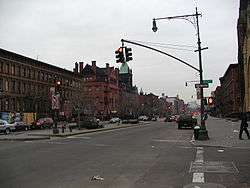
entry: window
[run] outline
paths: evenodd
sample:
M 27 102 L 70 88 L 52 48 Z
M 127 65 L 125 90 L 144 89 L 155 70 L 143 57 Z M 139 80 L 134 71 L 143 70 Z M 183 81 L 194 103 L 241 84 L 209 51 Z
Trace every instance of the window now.
M 9 64 L 7 62 L 6 67 L 5 73 L 9 74 Z
M 0 73 L 3 73 L 3 64 L 5 63 L 1 62 L 0 63 Z
M 0 92 L 4 91 L 3 90 L 3 80 L 4 79 L 0 78 Z
M 5 82 L 5 91 L 8 92 L 9 90 L 9 83 L 7 79 Z
M 15 83 L 17 84 L 17 91 L 20 95 L 21 92 L 21 89 L 20 82 Z
M 12 86 L 12 92 L 15 93 L 16 89 L 16 82 L 14 81 L 13 80 L 11 84 Z
M 11 65 L 11 74 L 14 75 L 15 73 L 15 66 L 13 65 Z
M 17 74 L 16 72 L 17 76 L 18 76 L 22 75 L 21 74 L 20 66 L 15 67 L 17 68 Z
M 31 78 L 31 71 L 29 67 L 27 70 L 27 74 L 28 78 Z
M 27 75 L 26 68 L 24 66 L 23 71 L 23 76 L 26 77 Z

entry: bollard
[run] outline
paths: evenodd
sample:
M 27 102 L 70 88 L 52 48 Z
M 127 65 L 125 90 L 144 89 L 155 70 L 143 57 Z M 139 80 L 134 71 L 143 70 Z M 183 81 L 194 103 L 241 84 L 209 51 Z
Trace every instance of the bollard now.
M 73 127 L 69 126 L 69 131 L 72 132 L 72 128 Z
M 199 136 L 199 134 L 200 126 L 195 126 L 194 129 L 194 139 L 197 140 Z
M 62 128 L 62 133 L 66 132 L 65 131 L 65 125 L 63 123 Z

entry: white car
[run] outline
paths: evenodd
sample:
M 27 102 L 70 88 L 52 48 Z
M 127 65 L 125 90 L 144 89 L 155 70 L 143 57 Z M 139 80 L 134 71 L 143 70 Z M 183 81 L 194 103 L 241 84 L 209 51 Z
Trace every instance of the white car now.
M 2 132 L 6 134 L 8 134 L 12 131 L 15 131 L 15 124 L 11 124 L 4 120 L 0 120 L 0 132 Z
M 149 118 L 147 116 L 143 115 L 144 116 L 139 116 L 138 119 L 140 121 L 148 121 Z
M 110 119 L 109 123 L 120 123 L 121 120 L 118 118 L 114 118 Z

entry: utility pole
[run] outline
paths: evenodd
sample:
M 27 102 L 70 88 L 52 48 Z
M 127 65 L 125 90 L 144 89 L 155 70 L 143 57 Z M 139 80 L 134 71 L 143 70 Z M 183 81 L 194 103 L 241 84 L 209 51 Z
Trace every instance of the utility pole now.
M 209 139 L 208 137 L 208 133 L 206 129 L 204 115 L 204 94 L 203 89 L 201 86 L 200 90 L 201 98 L 200 104 L 201 120 L 201 129 L 199 133 L 199 139 L 201 140 L 205 140 Z M 198 46 L 199 60 L 200 78 L 200 84 L 202 85 L 203 83 L 203 74 L 202 61 L 202 57 L 201 52 L 203 49 L 201 47 L 200 33 L 199 28 L 199 16 L 198 11 L 196 6 L 196 17 L 197 31 L 198 43 L 197 41 Z M 203 48 L 206 49 L 208 48 Z

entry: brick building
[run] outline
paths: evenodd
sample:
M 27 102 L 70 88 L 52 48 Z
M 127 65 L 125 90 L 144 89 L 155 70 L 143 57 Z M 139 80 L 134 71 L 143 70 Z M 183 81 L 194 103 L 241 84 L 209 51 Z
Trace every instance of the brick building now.
M 159 115 L 160 105 L 161 104 L 158 96 L 157 96 L 152 93 L 148 94 L 143 94 L 141 91 L 139 97 L 140 111 L 140 115 L 146 115 L 148 116 Z
M 248 0 L 240 0 L 240 2 L 239 17 L 237 26 L 238 36 L 238 53 L 239 75 L 240 87 L 241 111 L 248 112 L 250 112 L 250 1 Z
M 186 105 L 185 105 L 183 100 L 179 98 L 178 94 L 176 97 L 170 97 L 166 96 L 166 100 L 170 105 L 170 111 L 172 115 L 178 115 L 184 113 L 186 110 Z
M 83 66 L 80 63 L 80 72 L 83 77 L 84 82 L 83 91 L 85 101 L 84 105 L 87 109 L 88 113 L 92 114 L 99 118 L 104 119 L 108 119 L 112 116 L 118 113 L 119 93 L 119 70 L 113 67 L 110 67 L 108 63 L 107 63 L 105 68 L 101 68 L 96 65 L 96 61 L 92 61 L 91 65 L 88 64 L 82 69 Z
M 230 64 L 223 77 L 220 78 L 220 82 L 221 86 L 216 88 L 215 95 L 215 99 L 216 103 L 215 105 L 217 109 L 215 110 L 219 113 L 218 115 L 225 117 L 237 116 L 241 109 L 240 108 L 240 103 L 239 74 L 239 65 L 237 64 Z
M 133 86 L 132 77 L 133 77 L 132 70 L 132 68 L 131 70 L 126 62 L 124 63 L 122 63 L 120 68 L 119 71 L 119 79 L 120 97 L 119 112 L 119 116 L 126 119 L 127 118 L 133 118 L 138 117 L 139 113 L 139 99 L 138 90 L 136 86 Z
M 60 110 L 66 109 L 66 103 L 68 110 L 72 110 L 73 106 L 77 104 L 81 100 L 79 95 L 78 95 L 81 91 L 82 79 L 80 75 L 64 69 L 39 61 L 2 49 L 0 49 L 0 111 L 5 112 L 35 112 L 42 115 L 47 115 L 51 114 L 50 88 L 55 86 L 56 81 L 61 81 L 61 89 L 62 109 Z
M 221 90 L 221 86 L 217 86 L 215 91 L 214 92 L 214 97 L 215 115 L 219 117 L 223 117 L 222 116 L 224 113 L 223 100 L 222 102 L 223 98 Z

